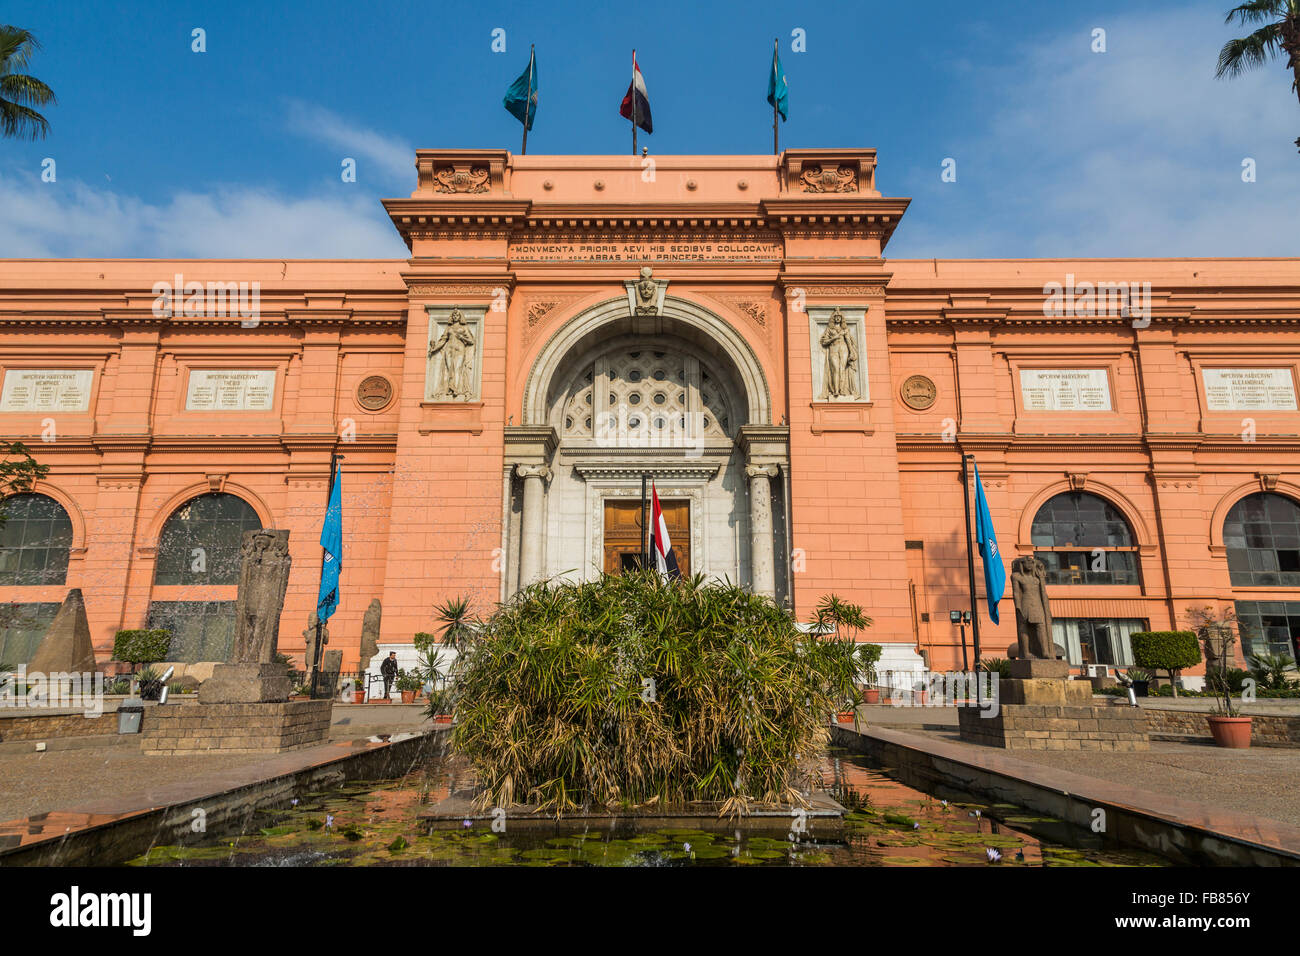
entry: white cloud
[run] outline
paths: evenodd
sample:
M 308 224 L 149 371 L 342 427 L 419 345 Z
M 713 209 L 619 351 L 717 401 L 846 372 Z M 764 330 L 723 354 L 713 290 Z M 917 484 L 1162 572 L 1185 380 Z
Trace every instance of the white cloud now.
M 72 180 L 46 184 L 33 175 L 21 172 L 0 177 L 0 257 L 29 258 L 75 257 L 146 258 L 405 258 L 409 253 L 375 198 L 358 194 L 349 198 L 285 196 L 272 191 L 241 186 L 224 187 L 209 193 L 181 192 L 158 204 Z
M 1010 50 L 1007 63 L 995 69 L 974 70 L 965 79 L 989 107 L 972 121 L 982 127 L 949 148 L 958 162 L 958 183 L 940 184 L 938 162 L 911 184 L 917 198 L 888 253 L 896 257 L 1287 256 L 1298 254 L 1297 214 L 1300 209 L 1300 158 L 1293 143 L 1300 131 L 1300 108 L 1286 72 L 1278 63 L 1228 82 L 1213 78 L 1219 47 L 1242 28 L 1224 26 L 1220 7 L 1200 4 L 1151 13 L 1107 15 L 1031 45 Z M 1089 44 L 1092 25 L 1106 28 L 1109 53 L 1091 53 Z M 1242 159 L 1256 160 L 1257 182 L 1242 182 Z
M 349 157 L 362 161 L 367 160 L 375 164 L 384 178 L 395 181 L 409 188 L 414 184 L 414 149 L 410 144 L 351 123 L 340 115 L 320 106 L 289 98 L 287 102 L 287 127 L 293 132 L 340 150 L 340 158 Z

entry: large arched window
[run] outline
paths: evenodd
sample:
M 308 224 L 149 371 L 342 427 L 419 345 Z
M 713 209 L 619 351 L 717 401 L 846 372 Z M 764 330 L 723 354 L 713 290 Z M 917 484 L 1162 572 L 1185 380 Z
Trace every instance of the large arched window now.
M 1232 586 L 1252 587 L 1300 587 L 1300 505 L 1290 499 L 1275 493 L 1256 493 L 1243 498 L 1230 509 L 1224 523 L 1223 536 Z
M 72 524 L 66 511 L 56 500 L 42 494 L 26 493 L 13 496 L 4 503 L 5 522 L 0 534 L 0 585 L 65 585 L 72 537 Z
M 1129 525 L 1117 508 L 1105 500 L 1093 494 L 1072 491 L 1058 494 L 1047 501 L 1035 514 L 1031 533 L 1036 557 L 1046 565 L 1048 584 L 1136 585 L 1140 583 L 1136 548 Z
M 253 508 L 241 499 L 231 494 L 214 493 L 198 496 L 179 507 L 168 519 L 160 535 L 154 580 L 156 585 L 237 585 L 239 581 L 241 540 L 244 531 L 261 529 L 262 523 Z

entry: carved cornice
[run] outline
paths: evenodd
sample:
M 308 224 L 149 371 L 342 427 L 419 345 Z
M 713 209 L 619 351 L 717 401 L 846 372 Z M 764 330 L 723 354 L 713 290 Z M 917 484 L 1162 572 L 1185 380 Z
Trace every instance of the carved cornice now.
M 720 463 L 701 460 L 686 462 L 656 462 L 651 466 L 643 462 L 628 461 L 580 462 L 573 464 L 574 471 L 585 480 L 638 480 L 652 467 L 656 480 L 663 482 L 685 480 L 705 481 L 713 479 L 721 467 Z

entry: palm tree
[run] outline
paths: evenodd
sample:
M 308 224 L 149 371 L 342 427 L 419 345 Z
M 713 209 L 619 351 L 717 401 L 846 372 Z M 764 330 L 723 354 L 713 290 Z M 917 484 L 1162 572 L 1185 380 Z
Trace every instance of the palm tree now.
M 1216 77 L 1236 77 L 1245 70 L 1264 65 L 1273 57 L 1286 55 L 1285 66 L 1293 72 L 1293 90 L 1300 98 L 1300 0 L 1252 0 L 1232 9 L 1227 15 L 1225 22 L 1230 24 L 1235 20 L 1241 24 L 1265 24 L 1248 36 L 1232 40 L 1225 44 L 1219 55 Z M 1300 146 L 1300 137 L 1295 144 Z
M 49 125 L 45 117 L 31 107 L 57 103 L 54 93 L 43 81 L 22 72 L 27 66 L 32 53 L 40 45 L 29 31 L 6 25 L 0 25 L 0 134 L 6 137 L 37 139 L 44 138 L 48 131 Z

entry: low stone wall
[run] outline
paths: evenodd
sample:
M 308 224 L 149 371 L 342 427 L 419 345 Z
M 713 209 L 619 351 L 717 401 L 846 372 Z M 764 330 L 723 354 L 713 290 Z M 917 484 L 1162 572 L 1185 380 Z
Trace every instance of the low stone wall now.
M 201 703 L 181 708 L 155 708 L 146 713 L 142 726 L 141 750 L 147 754 L 161 754 L 202 752 L 247 753 L 276 752 L 297 749 L 317 744 L 329 737 L 332 702 L 328 700 L 303 700 L 272 703 Z
M 1166 709 L 1143 707 L 1150 735 L 1209 738 L 1210 734 L 1206 712 Z M 1251 746 L 1266 746 L 1300 748 L 1300 716 L 1276 715 L 1250 715 L 1252 719 L 1251 732 Z
M 958 718 L 962 739 L 979 744 L 1013 750 L 1048 750 L 1149 751 L 1148 729 L 1142 708 L 1107 706 L 1047 706 L 1003 704 L 995 716 L 986 716 L 976 708 L 958 708 Z
M 59 738 L 111 735 L 117 733 L 118 718 L 116 712 L 107 710 L 100 715 L 88 717 L 80 710 L 70 710 L 44 713 L 28 710 L 21 715 L 0 713 L 0 743 L 23 741 L 38 741 Z

